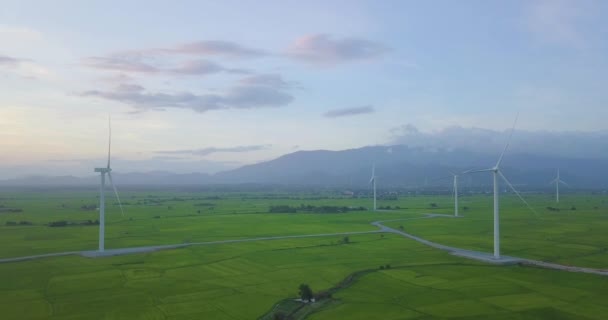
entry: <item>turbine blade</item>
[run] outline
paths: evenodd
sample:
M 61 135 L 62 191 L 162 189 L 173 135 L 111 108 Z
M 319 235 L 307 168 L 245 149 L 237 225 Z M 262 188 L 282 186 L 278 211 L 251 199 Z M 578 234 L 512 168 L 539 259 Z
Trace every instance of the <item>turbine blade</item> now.
M 111 172 L 108 172 L 109 181 L 112 186 L 113 189 L 116 197 L 118 201 L 122 216 L 124 217 L 124 212 L 120 198 L 116 187 L 113 181 Z
M 498 171 L 499 174 L 506 183 L 514 193 L 518 196 L 520 200 L 525 203 L 528 208 L 536 215 L 538 214 L 534 208 L 530 206 L 530 205 L 520 194 L 509 181 L 502 173 L 501 171 Z
M 494 171 L 494 168 L 489 168 L 489 169 L 473 170 L 469 170 L 463 173 L 464 174 L 474 173 L 485 172 L 489 172 Z
M 459 174 L 462 175 L 467 174 L 473 172 L 474 170 L 475 169 L 471 169 L 463 171 Z
M 452 190 L 451 195 L 452 195 L 451 199 L 452 197 L 452 202 L 453 202 L 456 195 L 455 193 L 456 189 L 455 190 L 455 185 L 453 182 L 452 186 Z
M 107 168 L 110 168 L 111 149 L 111 138 L 112 134 L 111 123 L 111 119 L 110 115 L 108 119 L 109 129 L 109 138 L 108 143 L 109 141 L 108 148 L 108 155 L 107 164 Z
M 372 174 L 369 182 L 370 184 L 374 181 L 375 177 L 375 162 L 372 166 Z
M 519 116 L 519 113 L 517 113 L 515 120 L 506 145 L 501 154 L 499 158 L 495 167 L 498 168 L 500 165 L 502 161 L 504 155 L 508 148 L 510 144 L 513 133 Z
M 565 182 L 566 181 L 560 180 L 557 182 L 564 184 L 566 186 L 570 187 L 570 185 Z

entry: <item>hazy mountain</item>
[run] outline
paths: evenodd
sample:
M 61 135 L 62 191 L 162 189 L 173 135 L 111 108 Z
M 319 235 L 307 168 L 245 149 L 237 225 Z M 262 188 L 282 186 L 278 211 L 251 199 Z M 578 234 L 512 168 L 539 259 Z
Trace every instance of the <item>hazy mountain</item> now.
M 210 175 L 201 173 L 181 174 L 166 172 L 126 173 L 114 172 L 116 183 L 120 185 L 188 185 L 221 184 L 245 184 L 243 183 L 313 186 L 365 187 L 368 183 L 371 173 L 371 165 L 375 163 L 379 187 L 416 187 L 449 185 L 449 171 L 460 172 L 473 168 L 481 169 L 493 166 L 497 159 L 498 155 L 481 154 L 462 149 L 453 150 L 433 149 L 396 145 L 391 147 L 383 146 L 366 147 L 339 151 L 300 151 L 288 154 L 272 160 Z M 503 170 L 511 182 L 522 187 L 548 187 L 549 181 L 553 179 L 557 168 L 561 169 L 562 179 L 566 181 L 574 188 L 606 188 L 608 179 L 608 169 L 604 166 L 606 159 L 572 159 L 554 156 L 527 154 L 506 154 L 503 163 Z M 0 185 L 93 185 L 98 183 L 98 177 L 75 178 L 77 177 L 31 177 L 0 181 Z M 461 181 L 464 185 L 477 186 L 490 184 L 490 174 L 480 173 L 463 177 Z
M 379 186 L 423 187 L 421 186 L 447 185 L 450 172 L 460 172 L 473 168 L 488 168 L 494 165 L 499 155 L 480 154 L 464 150 L 435 150 L 418 147 L 412 148 L 401 145 L 387 147 L 383 146 L 369 147 L 339 151 L 301 151 L 285 155 L 273 160 L 216 174 L 213 178 L 217 183 L 236 183 L 241 182 L 293 184 L 360 187 L 366 185 L 370 179 L 372 163 L 376 163 L 376 172 Z M 602 188 L 607 185 L 608 171 L 604 166 L 605 161 L 597 159 L 573 159 L 551 156 L 541 156 L 529 154 L 506 154 L 503 161 L 503 170 L 514 184 L 536 187 L 545 187 L 554 177 L 560 167 L 562 179 L 568 181 L 573 187 L 586 188 Z M 462 178 L 463 183 L 478 185 L 490 184 L 490 174 L 479 173 Z

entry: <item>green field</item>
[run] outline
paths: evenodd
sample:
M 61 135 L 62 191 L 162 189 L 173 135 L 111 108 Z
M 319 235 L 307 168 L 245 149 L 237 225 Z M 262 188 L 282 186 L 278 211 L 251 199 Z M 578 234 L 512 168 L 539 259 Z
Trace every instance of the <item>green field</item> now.
M 348 289 L 334 296 L 336 302 L 313 315 L 310 319 L 337 319 L 347 315 L 349 319 L 433 319 L 437 318 L 466 319 L 603 319 L 608 309 L 604 303 L 607 296 L 605 287 L 607 279 L 598 280 L 595 276 L 585 276 L 578 274 L 563 274 L 563 272 L 519 267 L 499 267 L 483 265 L 459 264 L 431 265 L 406 267 L 379 271 L 365 276 Z
M 271 310 L 278 301 L 297 296 L 298 284 L 307 283 L 316 291 L 327 290 L 355 271 L 374 269 L 336 293 L 333 299 L 310 315 L 309 319 L 420 319 L 443 318 L 512 319 L 602 319 L 607 314 L 608 278 L 518 266 L 491 266 L 456 257 L 396 235 L 349 235 L 350 243 L 345 244 L 339 236 L 199 246 L 153 253 L 94 259 L 70 256 L 15 263 L 0 264 L 0 311 L 4 319 L 255 319 Z M 273 236 L 377 230 L 368 223 L 374 221 L 420 217 L 425 212 L 451 213 L 450 196 L 422 196 L 380 201 L 379 205 L 401 209 L 380 212 L 358 211 L 337 214 L 319 213 L 267 213 L 270 205 L 369 206 L 370 199 L 343 198 L 333 193 L 275 193 L 130 191 L 122 193 L 125 210 L 125 218 L 110 199 L 107 215 L 106 248 L 113 248 Z M 598 268 L 608 267 L 608 206 L 603 195 L 565 195 L 559 211 L 549 211 L 545 207 L 555 205 L 549 196 L 526 196 L 538 213 L 533 215 L 513 196 L 503 196 L 502 207 L 503 254 Z M 97 219 L 97 211 L 81 208 L 96 203 L 96 191 L 0 192 L 0 204 L 5 208 L 21 208 L 23 212 L 0 212 L 0 258 L 66 251 L 96 249 L 98 226 L 86 226 L 48 227 L 48 222 L 64 220 L 75 223 Z M 439 218 L 397 221 L 386 224 L 446 245 L 489 251 L 492 247 L 491 195 L 461 198 L 463 219 Z M 10 222 L 29 221 L 32 225 L 6 225 Z M 392 265 L 391 270 L 379 270 L 379 265 Z
M 608 237 L 605 233 L 608 229 L 608 196 L 587 196 L 578 195 L 564 197 L 558 206 L 547 197 L 527 196 L 528 202 L 535 208 L 536 213 L 532 212 L 518 199 L 511 196 L 501 197 L 501 250 L 504 255 L 536 259 L 563 264 L 608 269 Z M 402 225 L 406 231 L 435 242 L 462 248 L 491 252 L 493 243 L 493 219 L 491 205 L 492 197 L 462 197 L 460 205 L 472 208 L 461 213 L 465 218 L 457 219 L 422 219 L 399 222 L 390 222 L 386 225 L 397 228 Z M 546 210 L 548 206 L 561 209 L 557 211 Z M 437 212 L 453 212 L 441 209 Z

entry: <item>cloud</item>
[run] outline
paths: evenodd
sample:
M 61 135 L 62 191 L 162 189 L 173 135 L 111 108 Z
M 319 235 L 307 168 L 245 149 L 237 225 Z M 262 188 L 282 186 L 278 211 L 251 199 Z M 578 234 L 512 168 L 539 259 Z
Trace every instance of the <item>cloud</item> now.
M 115 73 L 107 76 L 101 77 L 98 80 L 101 82 L 114 84 L 117 83 L 127 83 L 135 80 L 134 79 L 134 78 L 124 73 Z
M 240 81 L 241 84 L 246 85 L 255 85 L 255 86 L 259 85 L 268 86 L 276 88 L 287 88 L 291 87 L 297 83 L 292 82 L 288 82 L 282 78 L 282 76 L 278 74 L 260 74 L 258 75 L 254 75 L 243 78 Z
M 158 151 L 155 153 L 162 154 L 181 155 L 186 154 L 200 156 L 205 156 L 216 153 L 239 153 L 255 151 L 270 149 L 271 145 L 245 145 L 247 146 L 223 147 L 210 147 L 198 149 L 174 150 L 162 151 Z
M 346 38 L 338 39 L 326 34 L 315 34 L 301 37 L 294 42 L 287 50 L 287 55 L 296 60 L 315 65 L 328 66 L 334 65 L 345 62 L 354 61 L 369 60 L 380 57 L 389 50 L 381 44 L 369 40 L 354 38 Z
M 368 105 L 366 106 L 350 108 L 347 108 L 331 110 L 325 113 L 324 116 L 329 118 L 333 118 L 349 116 L 350 116 L 373 113 L 375 112 L 375 109 L 371 106 Z
M 4 55 L 0 55 L 0 68 L 1 68 L 11 74 L 28 79 L 35 79 L 47 77 L 52 74 L 48 69 L 40 65 L 29 59 L 16 58 L 14 57 Z
M 87 66 L 98 69 L 116 71 L 125 72 L 148 73 L 154 73 L 159 71 L 159 69 L 151 65 L 141 61 L 139 57 L 135 57 L 126 55 L 123 56 L 115 55 L 104 57 L 88 57 L 82 63 Z
M 176 68 L 170 70 L 170 72 L 179 74 L 190 75 L 203 75 L 217 73 L 221 72 L 225 70 L 222 66 L 216 63 L 206 60 L 195 60 L 193 61 L 189 61 L 185 63 Z
M 581 157 L 608 158 L 608 131 L 585 132 L 579 131 L 535 131 L 515 130 L 509 149 L 509 153 L 526 153 L 577 158 Z M 496 131 L 488 129 L 474 128 L 465 128 L 458 126 L 449 127 L 433 132 L 422 132 L 412 125 L 408 124 L 390 130 L 391 135 L 390 144 L 402 144 L 414 147 L 421 147 L 435 149 L 465 149 L 485 153 L 498 155 L 502 150 L 507 142 L 509 131 Z
M 126 53 L 122 54 L 113 54 L 108 56 L 96 57 L 89 57 L 84 59 L 82 64 L 88 67 L 106 71 L 115 71 L 124 74 L 131 74 L 135 73 L 144 74 L 169 75 L 185 75 L 196 76 L 214 74 L 223 72 L 235 74 L 252 74 L 250 70 L 238 68 L 226 68 L 219 64 L 205 59 L 191 60 L 175 63 L 171 63 L 171 61 L 161 61 L 157 58 L 150 58 L 141 54 Z
M 129 105 L 141 111 L 150 110 L 162 110 L 168 108 L 189 109 L 201 113 L 213 110 L 236 109 L 249 109 L 273 107 L 281 107 L 287 105 L 293 101 L 293 96 L 287 92 L 276 87 L 261 85 L 239 85 L 229 88 L 225 93 L 221 94 L 212 93 L 208 94 L 196 94 L 189 92 L 167 93 L 159 93 L 149 92 L 141 86 L 130 84 L 122 84 L 109 91 L 92 90 L 79 94 L 82 96 L 91 96 L 121 102 Z
M 267 54 L 260 50 L 245 47 L 233 42 L 214 40 L 207 41 L 200 41 L 184 44 L 171 48 L 160 49 L 159 51 L 166 52 L 184 54 L 195 55 L 199 56 L 204 55 L 220 56 L 236 58 L 250 58 L 263 56 Z
M 13 67 L 17 66 L 22 60 L 16 58 L 3 55 L 0 55 L 0 67 L 4 66 Z
M 585 13 L 581 1 L 559 0 L 539 0 L 528 2 L 528 6 L 526 9 L 526 22 L 528 27 L 532 33 L 544 42 L 579 47 L 585 43 L 584 34 L 581 29 L 581 23 L 585 18 Z

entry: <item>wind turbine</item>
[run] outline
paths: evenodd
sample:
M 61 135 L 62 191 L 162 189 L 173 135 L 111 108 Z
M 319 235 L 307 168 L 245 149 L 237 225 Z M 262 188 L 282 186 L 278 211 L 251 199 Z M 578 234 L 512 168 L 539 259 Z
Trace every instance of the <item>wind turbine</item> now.
M 124 218 L 124 213 L 120 199 L 116 188 L 113 182 L 111 172 L 112 170 L 110 166 L 111 152 L 111 121 L 109 118 L 109 136 L 108 153 L 107 166 L 100 168 L 95 168 L 93 172 L 99 172 L 101 175 L 100 196 L 99 215 L 100 213 L 99 222 L 99 252 L 104 252 L 105 228 L 105 176 L 107 173 L 110 183 L 112 186 L 120 207 L 121 213 Z
M 556 203 L 559 203 L 559 184 L 561 183 L 567 186 L 568 186 L 568 184 L 562 180 L 560 178 L 560 171 L 561 170 L 557 169 L 557 177 L 549 183 L 555 183 L 556 189 Z
M 469 171 L 466 173 L 485 172 L 492 172 L 493 180 L 493 189 L 494 227 L 494 259 L 500 259 L 500 239 L 499 216 L 499 176 L 503 180 L 518 197 L 535 213 L 536 212 L 525 200 L 503 174 L 500 169 L 500 165 L 504 155 L 509 146 L 515 127 L 517 121 L 518 115 L 517 115 L 510 133 L 508 141 L 499 158 L 496 164 L 491 168 L 479 170 Z
M 375 166 L 375 162 L 372 167 L 372 175 L 370 179 L 369 183 L 371 183 L 373 187 L 373 211 L 376 211 L 377 209 L 376 189 L 376 183 Z
M 459 173 L 456 173 L 450 170 L 449 171 L 450 175 L 448 176 L 443 176 L 432 180 L 443 180 L 451 176 L 453 179 L 453 185 L 452 196 L 454 199 L 454 215 L 455 217 L 459 217 L 458 205 L 458 180 L 459 176 L 473 171 L 470 170 Z

